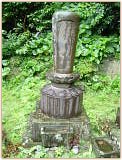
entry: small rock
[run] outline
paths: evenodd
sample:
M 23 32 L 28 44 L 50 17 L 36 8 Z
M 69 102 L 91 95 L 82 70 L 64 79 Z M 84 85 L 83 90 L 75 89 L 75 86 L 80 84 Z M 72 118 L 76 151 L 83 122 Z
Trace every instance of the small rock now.
M 78 154 L 79 152 L 79 146 L 73 146 L 72 150 L 74 154 Z
M 49 149 L 51 150 L 49 151 L 54 151 L 59 147 L 53 147 Z
M 47 153 L 50 149 L 51 148 L 45 148 L 45 150 Z
M 61 134 L 56 134 L 55 136 L 56 140 L 60 142 L 61 141 L 63 141 L 63 136 L 62 138 Z

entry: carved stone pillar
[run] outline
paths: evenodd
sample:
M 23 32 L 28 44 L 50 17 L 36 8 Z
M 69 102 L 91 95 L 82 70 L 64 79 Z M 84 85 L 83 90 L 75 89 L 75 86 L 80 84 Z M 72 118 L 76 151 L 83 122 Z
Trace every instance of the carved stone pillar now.
M 42 90 L 42 94 L 40 106 L 41 110 L 43 113 L 56 118 L 68 118 L 76 116 L 80 114 L 81 112 L 82 101 L 83 97 L 83 93 L 81 87 L 72 85 L 79 76 L 78 74 L 73 74 L 73 68 L 75 53 L 78 34 L 79 26 L 79 19 L 80 19 L 78 15 L 74 13 L 65 11 L 55 12 L 52 18 L 53 41 L 54 55 L 54 68 L 52 72 L 47 74 L 47 78 L 51 81 L 51 84 L 45 86 Z

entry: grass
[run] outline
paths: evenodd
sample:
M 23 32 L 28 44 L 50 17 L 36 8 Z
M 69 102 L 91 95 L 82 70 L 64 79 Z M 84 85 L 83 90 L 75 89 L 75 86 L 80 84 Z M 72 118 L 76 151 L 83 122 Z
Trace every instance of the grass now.
M 120 105 L 119 99 L 119 95 L 118 95 L 115 93 L 114 92 L 108 93 L 103 90 L 97 92 L 91 91 L 93 90 L 88 90 L 84 96 L 84 106 L 86 110 L 87 114 L 90 119 L 91 125 L 92 125 L 93 133 L 97 132 L 99 129 L 100 122 L 101 120 L 103 121 L 107 119 L 108 119 L 112 122 L 115 122 L 117 109 Z
M 30 83 L 26 84 L 26 79 L 24 83 L 14 87 L 9 88 L 8 85 L 2 87 L 2 119 L 3 127 L 5 131 L 7 134 L 9 140 L 13 143 L 20 143 L 22 139 L 22 136 L 23 132 L 25 129 L 29 116 L 30 113 L 35 110 L 36 102 L 38 98 L 39 100 L 40 94 L 40 88 L 47 82 L 43 81 L 39 82 L 39 79 L 37 79 L 38 83 L 34 83 L 34 79 L 32 79 L 32 81 Z M 33 83 L 33 87 L 32 85 Z

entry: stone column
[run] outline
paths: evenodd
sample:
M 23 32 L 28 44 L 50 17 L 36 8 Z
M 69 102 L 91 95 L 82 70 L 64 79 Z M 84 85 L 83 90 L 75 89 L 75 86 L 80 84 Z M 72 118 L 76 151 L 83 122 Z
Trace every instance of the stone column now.
M 54 57 L 54 72 L 64 74 L 69 74 L 73 72 L 73 65 L 75 53 L 76 48 L 77 38 L 79 26 L 79 16 L 74 13 L 65 11 L 62 11 L 54 13 L 52 20 L 53 39 Z
M 52 116 L 56 118 L 70 118 L 79 115 L 81 112 L 82 103 L 83 95 L 82 89 L 78 86 L 74 86 L 73 84 L 79 76 L 78 74 L 74 74 L 73 71 L 73 66 L 75 54 L 79 25 L 79 19 L 80 19 L 78 15 L 72 12 L 63 11 L 59 11 L 59 12 L 54 13 L 52 20 L 53 39 L 54 57 L 54 67 L 53 71 L 47 74 L 47 78 L 51 81 L 51 84 L 45 86 L 42 90 L 42 94 L 41 101 L 40 105 L 41 111 L 49 116 Z

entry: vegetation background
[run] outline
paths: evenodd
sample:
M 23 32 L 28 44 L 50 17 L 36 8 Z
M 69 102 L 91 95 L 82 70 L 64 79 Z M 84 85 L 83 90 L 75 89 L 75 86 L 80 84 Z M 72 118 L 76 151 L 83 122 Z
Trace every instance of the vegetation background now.
M 80 72 L 80 78 L 77 83 L 85 85 L 84 100 L 84 105 L 87 113 L 90 119 L 93 134 L 97 135 L 101 134 L 100 125 L 100 119 L 108 119 L 112 122 L 115 122 L 116 110 L 119 105 L 120 89 L 120 75 L 117 75 L 113 78 L 99 71 L 99 67 L 102 63 L 104 59 L 111 59 L 120 60 L 120 2 L 3 2 L 2 5 L 2 122 L 3 130 L 6 135 L 6 140 L 3 141 L 3 157 L 17 157 L 24 158 L 36 156 L 29 150 L 25 150 L 21 147 L 18 154 L 10 152 L 7 147 L 8 142 L 14 145 L 21 144 L 22 139 L 22 135 L 26 129 L 28 119 L 31 112 L 35 110 L 36 101 L 40 98 L 40 90 L 47 82 L 45 74 L 53 65 L 53 61 L 52 54 L 53 56 L 52 41 L 52 16 L 55 11 L 60 10 L 69 10 L 77 13 L 80 17 L 80 27 L 75 59 L 74 72 Z M 59 151 L 55 152 L 55 157 L 63 157 L 63 149 L 59 147 Z M 77 157 L 92 157 L 91 153 L 75 155 Z M 41 157 L 46 157 L 45 149 L 37 156 Z M 73 157 L 72 154 L 67 153 L 66 157 Z

